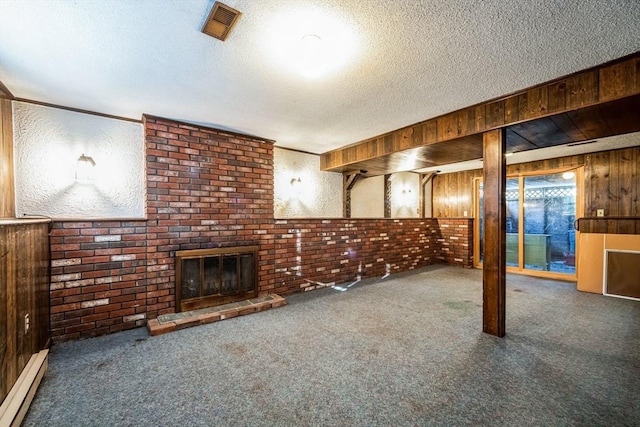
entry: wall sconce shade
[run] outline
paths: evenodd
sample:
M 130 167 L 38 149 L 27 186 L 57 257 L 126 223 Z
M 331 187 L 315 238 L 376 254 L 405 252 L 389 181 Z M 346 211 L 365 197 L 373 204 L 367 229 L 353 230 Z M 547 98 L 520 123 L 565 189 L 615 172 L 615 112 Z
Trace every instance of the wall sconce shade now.
M 76 168 L 75 179 L 78 181 L 89 181 L 93 179 L 93 170 L 96 164 L 92 157 L 88 156 L 83 153 L 78 159 Z

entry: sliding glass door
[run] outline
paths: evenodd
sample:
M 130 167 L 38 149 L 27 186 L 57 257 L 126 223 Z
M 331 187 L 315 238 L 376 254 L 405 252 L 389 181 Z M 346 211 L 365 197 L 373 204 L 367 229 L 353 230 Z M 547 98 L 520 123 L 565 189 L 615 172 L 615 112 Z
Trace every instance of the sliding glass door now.
M 537 275 L 550 277 L 559 276 L 567 278 L 575 278 L 576 241 L 573 225 L 577 215 L 577 197 L 579 193 L 575 170 L 554 172 L 507 178 L 506 187 L 506 264 L 509 271 L 515 272 L 519 271 Z M 482 264 L 483 256 L 483 190 L 482 181 L 478 180 L 476 187 L 476 216 L 478 225 L 475 238 L 477 255 L 476 260 L 477 264 Z

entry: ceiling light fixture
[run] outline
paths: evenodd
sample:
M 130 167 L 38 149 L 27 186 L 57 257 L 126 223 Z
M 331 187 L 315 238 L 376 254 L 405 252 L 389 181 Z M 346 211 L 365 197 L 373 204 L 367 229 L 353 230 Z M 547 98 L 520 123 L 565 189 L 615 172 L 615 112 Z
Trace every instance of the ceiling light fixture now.
M 278 68 L 282 68 L 293 74 L 310 79 L 324 77 L 344 68 L 348 64 L 358 60 L 360 40 L 358 33 L 351 22 L 341 15 L 333 13 L 325 8 L 306 7 L 299 6 L 283 13 L 265 25 L 264 36 L 260 38 L 261 49 Z
M 318 77 L 323 73 L 327 58 L 324 51 L 324 47 L 322 43 L 322 39 L 317 34 L 307 34 L 301 38 L 299 54 L 299 63 L 300 71 L 304 76 L 313 78 Z

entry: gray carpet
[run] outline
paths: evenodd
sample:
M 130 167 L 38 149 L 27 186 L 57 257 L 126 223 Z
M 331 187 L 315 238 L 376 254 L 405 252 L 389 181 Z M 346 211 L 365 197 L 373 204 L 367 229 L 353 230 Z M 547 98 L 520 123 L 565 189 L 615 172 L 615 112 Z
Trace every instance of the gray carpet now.
M 500 339 L 481 333 L 481 271 L 435 266 L 410 274 L 394 275 L 382 281 L 370 280 L 359 283 L 345 292 L 326 289 L 288 297 L 289 306 L 150 338 L 144 328 L 92 339 L 58 344 L 52 348 L 49 369 L 25 421 L 25 426 L 347 426 L 463 425 L 520 426 L 640 426 L 640 302 L 576 292 L 574 284 L 510 275 L 507 280 L 507 337 Z

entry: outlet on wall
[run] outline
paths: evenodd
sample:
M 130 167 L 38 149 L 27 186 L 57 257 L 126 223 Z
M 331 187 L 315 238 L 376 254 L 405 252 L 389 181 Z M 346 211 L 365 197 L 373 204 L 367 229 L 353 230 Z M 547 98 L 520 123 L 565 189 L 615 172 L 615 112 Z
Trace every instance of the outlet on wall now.
M 604 209 L 597 209 L 597 217 L 604 217 Z

